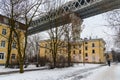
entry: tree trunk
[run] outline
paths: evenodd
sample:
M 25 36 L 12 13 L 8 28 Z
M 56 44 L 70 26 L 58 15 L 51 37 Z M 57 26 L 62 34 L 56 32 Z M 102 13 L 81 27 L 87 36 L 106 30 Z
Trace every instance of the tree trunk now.
M 8 68 L 9 66 L 10 54 L 8 51 L 6 63 L 5 66 L 5 68 Z
M 53 64 L 54 62 L 53 68 L 56 68 L 56 57 L 54 55 Z
M 69 42 L 68 43 L 68 66 L 71 66 L 71 46 Z
M 20 73 L 24 73 L 24 66 L 23 68 L 24 64 L 24 53 L 22 52 L 25 52 L 21 50 L 20 39 L 21 35 L 20 37 L 20 32 L 17 32 L 14 28 L 14 33 L 15 33 L 17 37 L 17 41 L 18 51 L 17 49 L 18 53 L 19 59 Z
M 25 44 L 23 57 L 25 61 L 26 59 L 26 54 L 27 42 L 28 37 L 27 36 L 27 29 L 26 27 L 26 31 L 24 35 L 25 37 Z M 27 26 L 28 28 L 28 25 Z
M 71 53 L 68 52 L 68 66 L 71 66 Z
M 20 71 L 18 72 L 23 73 L 24 73 L 24 62 L 21 58 L 19 64 L 20 62 Z
M 57 55 L 56 50 L 56 44 L 54 40 L 54 44 L 53 48 L 54 46 L 53 51 L 53 68 L 57 67 L 56 66 L 56 53 Z
M 10 32 L 8 42 L 8 46 L 7 50 L 8 54 L 7 52 L 7 58 L 5 66 L 5 68 L 9 67 L 9 64 L 11 51 L 12 39 L 12 29 L 10 29 Z

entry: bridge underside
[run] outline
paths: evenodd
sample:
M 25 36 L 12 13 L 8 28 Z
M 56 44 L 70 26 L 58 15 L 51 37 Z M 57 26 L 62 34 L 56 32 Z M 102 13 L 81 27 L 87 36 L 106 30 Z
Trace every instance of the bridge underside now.
M 52 28 L 54 28 L 65 24 L 70 23 L 69 14 L 65 14 L 67 15 L 62 15 L 59 17 L 55 19 L 51 20 L 50 20 L 47 22 L 46 22 L 39 26 L 39 25 L 35 27 L 34 27 L 28 31 L 28 35 L 30 35 L 40 32 L 51 29 Z
M 120 0 L 102 0 L 101 2 L 90 4 L 92 5 L 87 5 L 86 7 L 79 9 L 76 11 L 76 10 L 73 12 L 78 13 L 79 13 L 81 18 L 83 19 L 96 15 L 110 11 L 116 9 L 120 8 Z
M 116 9 L 120 7 L 120 0 L 103 0 L 99 1 L 95 3 L 89 4 L 80 8 L 76 8 L 75 10 L 72 10 L 72 13 L 74 13 L 78 14 L 78 16 L 82 19 L 83 19 L 96 15 L 106 12 L 111 10 Z M 43 23 L 40 25 L 38 25 L 30 29 L 29 28 L 28 35 L 30 35 L 40 32 L 47 30 L 51 28 L 57 27 L 68 23 L 72 23 L 71 22 L 69 18 L 69 14 L 71 14 L 71 13 L 67 13 L 64 15 L 62 15 L 55 19 L 51 20 L 48 21 Z

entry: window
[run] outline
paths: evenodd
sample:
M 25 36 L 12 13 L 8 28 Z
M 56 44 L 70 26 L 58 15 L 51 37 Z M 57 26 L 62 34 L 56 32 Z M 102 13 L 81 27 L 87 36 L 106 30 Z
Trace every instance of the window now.
M 14 42 L 13 41 L 12 48 L 16 48 L 16 43 Z
M 96 44 L 92 43 L 92 47 L 95 47 L 95 45 Z
M 16 55 L 14 54 L 12 54 L 11 57 L 11 59 L 15 59 Z
M 4 53 L 0 53 L 0 59 L 4 59 Z
M 47 48 L 47 44 L 45 44 L 46 49 Z
M 89 47 L 85 46 L 85 50 L 88 50 L 88 48 Z
M 79 54 L 81 54 L 81 50 L 79 50 Z
M 2 29 L 2 34 L 5 35 L 6 35 L 6 29 Z
M 12 36 L 16 37 L 18 36 L 14 33 L 14 35 Z
M 107 48 L 103 48 L 104 52 L 106 49 Z
M 15 25 L 16 28 L 19 28 L 19 23 L 16 22 Z
M 75 45 L 73 45 L 73 48 L 75 48 Z
M 5 41 L 1 41 L 1 47 L 5 47 Z
M 74 49 L 73 54 L 75 54 L 75 50 Z
M 79 45 L 79 47 L 80 49 L 82 45 Z
M 47 53 L 47 50 L 45 48 L 45 53 Z
M 92 50 L 92 53 L 95 53 L 95 50 Z
M 4 18 L 4 23 L 6 24 L 10 23 L 9 22 L 7 18 Z
M 88 54 L 86 52 L 85 56 L 88 57 Z
M 88 44 L 88 42 L 85 42 L 85 44 Z

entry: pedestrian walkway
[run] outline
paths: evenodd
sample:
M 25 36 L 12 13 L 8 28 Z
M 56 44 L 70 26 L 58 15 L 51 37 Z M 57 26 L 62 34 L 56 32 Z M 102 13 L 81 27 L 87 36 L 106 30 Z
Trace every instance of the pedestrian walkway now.
M 93 73 L 93 75 L 91 75 L 87 78 L 82 80 L 120 80 L 120 63 L 118 64 L 114 64 L 109 67 L 109 66 L 104 67 L 104 68 L 97 71 L 98 72 Z

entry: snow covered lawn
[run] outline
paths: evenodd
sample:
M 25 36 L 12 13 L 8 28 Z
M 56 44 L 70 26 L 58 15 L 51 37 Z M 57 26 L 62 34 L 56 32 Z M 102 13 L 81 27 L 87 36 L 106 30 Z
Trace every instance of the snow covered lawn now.
M 36 71 L 26 72 L 22 74 L 18 73 L 5 75 L 0 75 L 0 80 L 70 80 L 72 79 L 63 78 L 65 77 L 69 77 L 69 75 L 73 74 L 79 71 L 85 69 L 83 70 L 95 67 L 100 66 L 100 64 L 85 64 L 85 66 L 82 64 L 78 64 L 76 65 L 72 66 L 74 67 L 65 68 L 61 68 L 63 69 L 59 68 L 47 70 L 42 70 Z M 5 70 L 4 68 L 3 72 Z
M 15 69 L 16 68 L 12 69 L 14 68 L 5 68 L 5 66 L 0 66 L 0 73 L 3 72 L 15 71 L 19 71 L 19 68 Z M 25 70 L 34 69 L 41 69 L 46 67 L 47 69 L 47 66 L 43 67 L 36 67 L 36 65 L 30 65 L 26 68 L 24 68 Z

